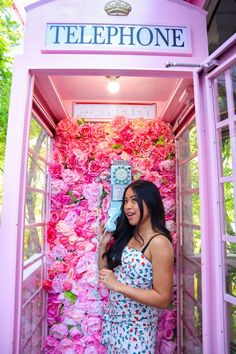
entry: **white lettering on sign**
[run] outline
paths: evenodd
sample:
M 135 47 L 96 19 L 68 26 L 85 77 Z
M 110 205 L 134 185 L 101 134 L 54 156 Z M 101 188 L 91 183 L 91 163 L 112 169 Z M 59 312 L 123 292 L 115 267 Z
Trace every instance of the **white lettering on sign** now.
M 125 116 L 130 119 L 142 117 L 146 119 L 153 119 L 157 116 L 156 104 L 148 104 L 144 105 L 140 104 L 114 104 L 106 103 L 102 104 L 90 103 L 81 103 L 73 102 L 73 117 L 76 118 L 95 119 L 93 120 L 100 119 L 111 119 L 117 116 Z
M 181 26 L 147 26 L 125 25 L 109 25 L 87 24 L 65 24 L 51 23 L 47 24 L 46 39 L 46 46 L 45 51 L 49 50 L 58 51 L 80 51 L 87 50 L 110 51 L 149 52 L 183 53 L 191 54 L 191 49 L 190 31 L 187 27 Z

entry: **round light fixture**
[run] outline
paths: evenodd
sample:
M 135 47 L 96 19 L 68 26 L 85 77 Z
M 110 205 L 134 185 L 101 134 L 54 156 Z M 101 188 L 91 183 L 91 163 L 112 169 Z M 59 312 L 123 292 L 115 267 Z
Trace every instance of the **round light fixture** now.
M 118 92 L 120 88 L 120 83 L 117 81 L 118 77 L 109 77 L 108 87 L 107 85 L 107 87 L 109 92 L 113 94 Z

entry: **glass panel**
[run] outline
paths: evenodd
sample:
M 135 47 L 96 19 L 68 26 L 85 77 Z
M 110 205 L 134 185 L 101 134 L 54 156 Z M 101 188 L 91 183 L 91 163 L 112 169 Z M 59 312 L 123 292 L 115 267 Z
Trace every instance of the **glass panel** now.
M 186 354 L 201 354 L 203 353 L 202 349 L 202 345 L 195 339 L 192 333 L 190 333 L 184 326 L 184 335 L 183 342 L 184 344 L 183 349 L 183 353 Z
M 233 66 L 231 70 L 232 86 L 233 94 L 234 110 L 235 115 L 236 113 L 236 66 Z
M 185 292 L 183 296 L 184 306 L 184 311 L 183 315 L 184 325 L 184 353 L 202 353 L 202 313 L 201 309 L 196 304 Z
M 24 303 L 31 298 L 34 294 L 42 285 L 42 261 L 41 259 L 31 265 L 23 271 L 23 278 L 22 299 L 22 304 L 26 304 Z M 24 265 L 28 264 L 27 263 L 26 261 Z
M 194 125 L 184 132 L 179 141 L 180 143 L 180 147 L 179 156 L 180 160 L 185 160 L 187 159 L 198 151 L 197 144 L 197 137 L 196 126 Z
M 35 153 L 42 156 L 46 158 L 47 156 L 47 135 L 46 133 L 34 119 L 31 119 L 30 128 L 29 147 L 34 150 Z
M 184 268 L 183 277 L 183 281 L 184 287 L 189 296 L 193 299 L 196 300 L 199 305 L 202 303 L 201 276 L 201 259 L 200 257 L 190 258 L 189 256 L 189 259 L 185 259 L 183 263 Z
M 36 328 L 39 324 L 42 318 L 43 302 L 43 298 L 42 291 L 40 291 L 22 310 L 21 334 L 21 348 L 22 348 L 26 345 L 28 340 L 30 340 L 30 339 L 34 332 Z
M 228 109 L 227 104 L 226 87 L 225 78 L 224 74 L 221 74 L 216 80 L 217 84 L 218 94 L 218 110 L 219 108 L 218 116 L 220 121 L 224 120 L 224 119 L 228 118 Z
M 200 225 L 200 198 L 198 193 L 194 193 L 190 194 L 185 194 L 182 196 L 183 204 L 183 221 L 185 224 L 189 224 Z
M 236 306 L 232 304 L 228 304 L 227 306 L 227 310 L 228 314 L 227 313 L 228 325 L 228 329 L 229 331 L 228 336 L 230 344 L 229 345 L 230 350 L 230 354 L 235 354 L 236 352 Z
M 198 165 L 198 158 L 197 156 L 195 157 L 182 166 L 180 167 L 181 179 L 182 190 L 185 189 L 185 190 L 198 188 L 199 184 Z
M 29 153 L 28 162 L 28 170 L 27 181 L 27 185 L 31 187 L 43 190 L 45 190 L 46 186 L 46 166 L 44 162 L 36 158 L 36 157 Z
M 183 230 L 183 238 L 184 254 L 187 256 L 196 256 L 198 257 L 201 253 L 201 235 L 200 230 L 196 230 L 192 228 L 188 227 L 184 227 Z
M 27 191 L 26 196 L 26 207 L 25 224 L 30 224 L 41 223 L 45 221 L 45 199 L 46 199 L 44 194 L 37 192 L 35 192 Z
M 232 156 L 230 142 L 230 136 L 229 127 L 227 126 L 222 128 L 221 128 L 219 132 L 220 135 L 219 140 L 220 138 L 221 156 L 222 173 L 224 176 L 228 176 L 232 174 Z
M 236 297 L 236 243 L 234 243 L 226 242 L 226 267 L 225 265 L 226 273 L 226 289 L 227 293 L 231 295 Z
M 228 183 L 224 183 L 223 187 L 224 197 L 224 217 L 225 233 L 228 235 L 235 235 L 235 224 L 234 205 L 234 192 L 233 183 L 231 182 L 226 182 Z
M 41 346 L 42 348 L 42 324 L 40 324 L 34 334 L 32 338 L 28 343 L 24 349 L 23 350 L 23 354 L 39 354 L 43 353 Z
M 44 232 L 44 227 L 34 227 L 30 228 L 26 228 L 24 232 L 24 261 L 35 255 L 41 254 L 42 250 L 42 243 Z
M 190 155 L 192 155 L 198 151 L 197 140 L 197 130 L 195 124 L 191 129 L 190 127 L 189 136 L 189 143 L 190 151 Z

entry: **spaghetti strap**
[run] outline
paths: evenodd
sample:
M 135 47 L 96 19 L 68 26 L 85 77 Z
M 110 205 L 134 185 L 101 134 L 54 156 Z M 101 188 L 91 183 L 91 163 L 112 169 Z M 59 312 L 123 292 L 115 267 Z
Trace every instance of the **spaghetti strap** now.
M 153 238 L 155 238 L 157 236 L 162 235 L 159 233 L 157 234 L 152 237 L 151 238 L 144 247 L 141 251 L 142 254 L 143 252 L 143 255 L 145 251 L 149 245 Z

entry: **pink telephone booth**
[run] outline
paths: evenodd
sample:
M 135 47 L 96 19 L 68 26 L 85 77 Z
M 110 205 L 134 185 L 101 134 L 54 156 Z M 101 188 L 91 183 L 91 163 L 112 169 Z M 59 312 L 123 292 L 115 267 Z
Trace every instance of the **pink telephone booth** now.
M 236 237 L 235 224 L 236 206 L 234 202 L 236 194 L 236 39 L 235 35 L 208 58 L 207 45 L 206 14 L 199 1 L 150 0 L 140 3 L 134 1 L 80 0 L 41 0 L 27 7 L 27 17 L 23 55 L 18 55 L 15 60 L 9 117 L 0 244 L 0 281 L 1 287 L 0 352 L 5 354 L 53 352 L 62 353 L 100 353 L 99 340 L 100 322 L 95 321 L 102 313 L 101 292 L 96 290 L 97 282 L 95 265 L 97 244 L 96 231 L 102 218 L 101 209 L 106 215 L 109 199 L 109 175 L 111 162 L 116 158 L 131 161 L 133 178 L 147 177 L 159 184 L 166 203 L 167 222 L 173 234 L 176 253 L 176 288 L 172 311 L 162 314 L 158 337 L 160 353 L 189 353 L 219 354 L 236 352 Z M 89 285 L 94 306 L 83 312 L 80 307 L 80 295 L 87 289 L 88 269 L 92 274 Z M 107 83 L 120 84 L 120 92 L 112 93 L 107 92 Z M 83 334 L 80 345 L 75 346 L 76 330 Z M 122 140 L 113 137 L 116 130 L 126 134 Z M 91 229 L 80 226 L 83 215 Z M 158 165 L 153 162 L 151 151 L 159 156 Z M 71 255 L 77 246 L 77 262 Z M 76 276 L 72 286 L 70 280 L 76 269 Z M 176 325 L 175 318 L 167 318 L 169 313 L 177 315 Z M 150 137 L 156 128 L 155 141 Z M 89 327 L 89 315 L 94 319 Z M 99 150 L 99 160 L 94 153 Z M 88 319 L 85 326 L 84 317 Z

